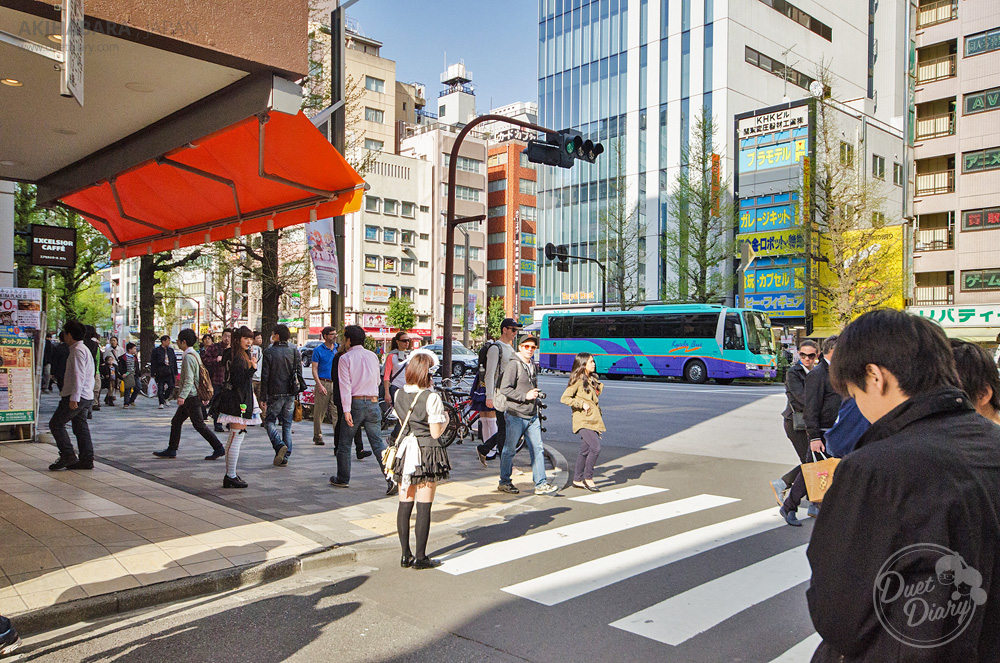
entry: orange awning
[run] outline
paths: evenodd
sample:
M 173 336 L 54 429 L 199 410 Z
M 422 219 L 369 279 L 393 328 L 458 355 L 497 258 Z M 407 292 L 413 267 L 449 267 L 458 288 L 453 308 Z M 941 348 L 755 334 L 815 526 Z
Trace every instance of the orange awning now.
M 361 177 L 301 112 L 296 115 L 273 112 L 259 116 L 254 116 L 112 177 L 61 198 L 62 204 L 86 218 L 112 242 L 112 259 L 162 252 L 309 222 L 313 208 L 319 218 L 344 215 L 359 210 L 365 185 Z

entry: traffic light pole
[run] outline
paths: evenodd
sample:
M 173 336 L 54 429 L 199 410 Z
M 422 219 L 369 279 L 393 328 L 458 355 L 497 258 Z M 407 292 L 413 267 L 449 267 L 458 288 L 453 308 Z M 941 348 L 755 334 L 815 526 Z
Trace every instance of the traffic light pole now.
M 445 282 L 443 321 L 442 362 L 440 373 L 443 376 L 451 376 L 452 351 L 454 284 L 453 279 L 454 272 L 455 230 L 458 224 L 483 220 L 485 215 L 460 219 L 455 218 L 457 164 L 460 147 L 466 136 L 479 124 L 489 121 L 502 122 L 549 134 L 559 134 L 557 131 L 534 124 L 499 115 L 483 115 L 475 118 L 463 127 L 457 136 L 450 155 L 446 227 Z
M 561 263 L 564 260 L 573 259 L 595 263 L 601 269 L 602 275 L 602 311 L 606 311 L 606 305 L 607 301 L 606 292 L 606 284 L 607 280 L 606 267 L 597 259 L 591 257 L 571 255 L 566 252 L 561 252 L 551 243 L 546 246 L 546 256 L 550 261 L 554 258 L 559 258 Z

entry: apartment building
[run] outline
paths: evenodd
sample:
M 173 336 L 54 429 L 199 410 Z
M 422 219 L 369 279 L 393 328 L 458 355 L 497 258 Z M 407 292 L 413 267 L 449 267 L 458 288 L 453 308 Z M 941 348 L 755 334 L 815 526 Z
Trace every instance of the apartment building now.
M 994 0 L 920 0 L 916 12 L 914 98 L 916 109 L 914 155 L 916 170 L 913 207 L 917 228 L 913 266 L 915 285 L 911 309 L 939 321 L 951 335 L 994 343 L 1000 330 L 1000 188 L 996 185 L 1000 177 L 1000 8 Z

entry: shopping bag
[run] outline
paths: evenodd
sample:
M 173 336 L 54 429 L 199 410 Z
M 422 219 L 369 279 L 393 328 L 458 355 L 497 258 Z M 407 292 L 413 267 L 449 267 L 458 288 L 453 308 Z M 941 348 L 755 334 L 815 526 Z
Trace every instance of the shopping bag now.
M 294 407 L 293 418 L 293 422 L 301 422 L 303 419 L 303 410 L 301 402 L 296 398 Z
M 817 459 L 816 452 L 811 452 L 813 461 L 801 464 L 801 470 L 806 486 L 809 501 L 813 503 L 821 503 L 826 493 L 832 484 L 835 471 L 841 459 L 828 456 L 820 451 L 821 459 Z

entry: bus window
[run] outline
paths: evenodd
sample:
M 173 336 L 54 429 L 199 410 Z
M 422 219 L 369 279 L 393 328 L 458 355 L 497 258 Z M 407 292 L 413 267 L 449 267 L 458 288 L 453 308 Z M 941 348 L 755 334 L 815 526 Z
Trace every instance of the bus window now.
M 769 321 L 765 315 L 755 311 L 744 311 L 744 318 L 747 330 L 747 344 L 750 351 L 756 354 L 770 355 L 775 353 L 774 349 L 771 329 Z
M 715 338 L 719 315 L 716 313 L 700 313 L 698 314 L 686 314 L 684 317 L 683 328 L 681 338 Z
M 572 324 L 573 318 L 570 316 L 550 316 L 548 319 L 548 334 L 549 338 L 568 338 L 572 336 Z
M 608 338 L 633 338 L 642 337 L 642 321 L 641 316 L 629 315 L 616 315 L 601 318 L 604 329 L 598 335 Z
M 590 316 L 583 315 L 574 317 L 571 338 L 601 338 L 606 336 L 602 323 L 602 319 Z
M 643 336 L 647 338 L 677 338 L 682 336 L 683 318 L 682 314 L 668 314 L 666 315 L 655 315 L 646 317 L 644 323 L 644 332 Z
M 744 350 L 745 348 L 743 333 L 743 329 L 738 314 L 734 312 L 726 313 L 724 329 L 724 350 Z

